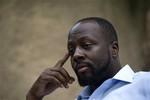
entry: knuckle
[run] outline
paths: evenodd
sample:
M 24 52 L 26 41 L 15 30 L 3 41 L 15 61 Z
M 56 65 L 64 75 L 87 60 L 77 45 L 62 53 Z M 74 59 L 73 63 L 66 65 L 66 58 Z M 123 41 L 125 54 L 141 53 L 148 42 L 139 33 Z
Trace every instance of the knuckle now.
M 46 68 L 44 71 L 44 73 L 48 73 L 46 72 L 50 71 L 51 68 Z
M 56 72 L 55 75 L 59 77 L 63 75 L 62 74 L 58 72 Z

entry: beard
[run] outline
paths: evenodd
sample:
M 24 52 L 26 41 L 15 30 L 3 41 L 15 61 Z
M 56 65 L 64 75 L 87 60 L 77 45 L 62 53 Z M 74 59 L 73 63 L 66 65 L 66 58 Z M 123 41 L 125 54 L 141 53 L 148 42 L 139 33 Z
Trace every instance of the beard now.
M 98 60 L 100 61 L 96 61 L 99 62 L 94 64 L 89 63 L 85 63 L 88 67 L 90 69 L 90 73 L 84 74 L 85 73 L 81 74 L 77 74 L 79 73 L 77 71 L 76 73 L 78 79 L 78 82 L 80 86 L 84 86 L 96 84 L 100 84 L 104 82 L 108 77 L 107 75 L 110 73 L 107 73 L 109 69 L 110 63 L 110 56 L 107 57 L 109 58 Z
M 80 86 L 85 86 L 93 83 L 95 80 L 94 75 L 95 77 L 94 73 L 94 69 L 92 68 L 95 68 L 91 65 L 93 64 L 87 63 L 86 64 L 91 71 L 90 72 L 89 74 L 88 72 L 88 76 L 86 73 L 80 74 L 79 75 L 77 71 L 76 73 L 78 80 L 78 82 Z

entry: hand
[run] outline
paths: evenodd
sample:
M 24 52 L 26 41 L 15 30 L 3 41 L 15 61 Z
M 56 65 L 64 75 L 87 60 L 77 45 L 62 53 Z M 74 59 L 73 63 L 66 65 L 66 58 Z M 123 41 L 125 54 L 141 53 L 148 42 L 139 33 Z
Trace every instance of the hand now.
M 66 70 L 62 67 L 69 57 L 69 53 L 67 53 L 64 57 L 63 59 L 59 60 L 53 68 L 47 68 L 39 77 L 35 82 L 31 88 L 27 95 L 27 99 L 25 100 L 42 100 L 42 98 L 46 95 L 50 94 L 51 93 L 55 90 L 60 87 L 63 88 L 63 87 L 68 88 L 69 88 L 69 85 L 67 84 L 72 84 L 75 79 L 71 76 L 70 76 Z

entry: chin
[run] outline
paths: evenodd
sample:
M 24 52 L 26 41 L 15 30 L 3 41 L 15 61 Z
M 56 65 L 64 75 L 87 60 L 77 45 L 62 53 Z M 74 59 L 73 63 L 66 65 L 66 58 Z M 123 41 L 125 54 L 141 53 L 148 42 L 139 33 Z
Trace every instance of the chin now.
M 79 82 L 79 85 L 82 87 L 89 85 L 87 83 Z
M 78 79 L 78 81 L 79 85 L 83 87 L 88 85 L 92 85 L 94 82 L 94 80 L 84 79 L 85 80 Z

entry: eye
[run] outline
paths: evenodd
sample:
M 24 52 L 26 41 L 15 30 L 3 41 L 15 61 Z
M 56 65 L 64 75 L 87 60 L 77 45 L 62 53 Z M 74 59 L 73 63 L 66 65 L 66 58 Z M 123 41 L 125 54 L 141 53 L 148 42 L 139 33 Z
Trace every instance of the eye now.
M 90 49 L 92 47 L 92 43 L 88 42 L 84 43 L 83 44 L 83 48 L 86 49 Z

